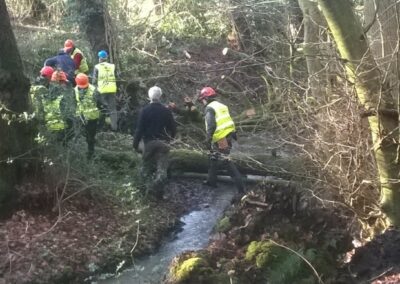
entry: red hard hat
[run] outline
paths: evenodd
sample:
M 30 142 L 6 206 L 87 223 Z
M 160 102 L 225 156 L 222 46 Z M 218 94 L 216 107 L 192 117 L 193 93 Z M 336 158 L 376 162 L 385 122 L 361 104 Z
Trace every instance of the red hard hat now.
M 201 91 L 200 95 L 198 99 L 201 100 L 210 98 L 214 98 L 217 95 L 214 89 L 210 87 L 204 87 Z
M 62 71 L 54 71 L 51 77 L 51 81 L 62 82 L 67 82 L 67 78 L 65 73 Z
M 79 75 L 78 73 L 75 79 L 76 85 L 80 88 L 87 88 L 89 85 L 89 80 L 87 75 L 83 73 L 79 73 Z
M 54 71 L 54 69 L 52 67 L 48 66 L 44 66 L 40 71 L 40 75 L 43 77 L 48 78 L 46 79 L 50 80 Z
M 68 50 L 74 47 L 75 45 L 73 41 L 74 40 L 68 39 L 67 39 L 64 44 L 64 51 L 67 52 L 67 50 Z

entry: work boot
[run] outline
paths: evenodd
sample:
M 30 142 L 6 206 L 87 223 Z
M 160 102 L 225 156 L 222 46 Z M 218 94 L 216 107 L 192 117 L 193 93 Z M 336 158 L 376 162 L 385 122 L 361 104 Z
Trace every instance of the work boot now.
M 212 183 L 207 180 L 204 180 L 202 183 L 203 185 L 208 186 L 213 188 L 217 188 L 218 187 L 216 183 Z

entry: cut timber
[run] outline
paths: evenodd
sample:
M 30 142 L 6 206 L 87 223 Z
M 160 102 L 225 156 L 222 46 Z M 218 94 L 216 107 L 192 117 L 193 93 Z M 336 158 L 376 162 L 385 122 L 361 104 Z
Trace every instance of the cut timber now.
M 251 156 L 240 153 L 232 154 L 232 159 L 238 168 L 242 175 L 276 176 L 278 177 L 285 178 L 292 176 L 291 172 L 304 167 L 304 166 L 300 158 L 292 157 L 289 158 L 275 157 L 265 154 L 259 154 L 255 156 Z M 203 151 L 183 149 L 171 150 L 170 156 L 171 164 L 171 171 L 186 172 L 207 173 L 208 169 L 208 159 L 207 152 Z

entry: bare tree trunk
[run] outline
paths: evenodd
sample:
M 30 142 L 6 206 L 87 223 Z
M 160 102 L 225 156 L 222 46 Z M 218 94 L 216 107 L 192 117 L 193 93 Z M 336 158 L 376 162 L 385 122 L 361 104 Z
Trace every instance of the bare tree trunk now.
M 355 15 L 349 0 L 318 0 L 320 6 L 335 40 L 342 58 L 347 61 L 346 68 L 349 79 L 355 84 L 355 88 L 360 102 L 367 110 L 372 110 L 375 114 L 368 117 L 373 143 L 373 148 L 378 169 L 379 180 L 382 194 L 382 207 L 392 224 L 396 225 L 400 225 L 400 192 L 399 173 L 400 169 L 398 161 L 396 159 L 397 154 L 398 128 L 398 117 L 389 114 L 394 107 L 394 102 L 391 96 L 381 88 L 381 76 L 376 63 L 369 48 L 367 39 L 359 20 Z
M 325 92 L 324 89 L 327 84 L 326 80 L 327 76 L 325 71 L 323 71 L 324 67 L 320 59 L 321 55 L 320 44 L 320 27 L 325 27 L 326 24 L 318 8 L 317 2 L 309 0 L 299 0 L 299 4 L 303 13 L 304 31 L 304 53 L 306 60 L 309 77 L 309 85 L 312 95 L 317 98 L 323 97 Z
M 0 210 L 4 209 L 5 202 L 12 196 L 15 184 L 23 177 L 24 159 L 26 159 L 33 143 L 33 134 L 27 122 L 19 122 L 14 118 L 29 110 L 28 91 L 29 93 L 29 80 L 24 76 L 22 63 L 11 26 L 5 0 L 0 0 L 0 99 L 0 196 Z

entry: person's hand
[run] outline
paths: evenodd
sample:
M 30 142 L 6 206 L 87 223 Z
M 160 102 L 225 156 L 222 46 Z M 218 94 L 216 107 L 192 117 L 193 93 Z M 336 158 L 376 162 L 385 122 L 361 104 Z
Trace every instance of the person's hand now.
M 167 106 L 169 109 L 174 110 L 177 108 L 175 103 L 173 102 L 169 102 Z
M 193 105 L 193 103 L 191 99 L 189 98 L 191 97 L 185 96 L 184 99 L 184 105 L 188 107 L 189 108 L 191 108 Z
M 136 147 L 134 148 L 137 153 L 142 154 L 142 150 L 138 147 Z

